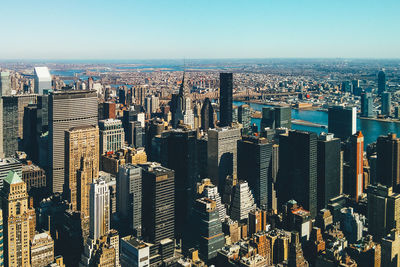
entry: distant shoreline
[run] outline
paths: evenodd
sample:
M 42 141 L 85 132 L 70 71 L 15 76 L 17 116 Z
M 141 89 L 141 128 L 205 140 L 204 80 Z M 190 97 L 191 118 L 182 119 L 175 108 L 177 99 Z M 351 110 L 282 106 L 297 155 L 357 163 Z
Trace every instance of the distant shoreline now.
M 363 117 L 359 116 L 359 119 L 366 120 L 370 120 L 382 122 L 393 123 L 400 123 L 400 120 L 398 119 L 387 118 L 383 119 L 379 118 L 373 118 Z

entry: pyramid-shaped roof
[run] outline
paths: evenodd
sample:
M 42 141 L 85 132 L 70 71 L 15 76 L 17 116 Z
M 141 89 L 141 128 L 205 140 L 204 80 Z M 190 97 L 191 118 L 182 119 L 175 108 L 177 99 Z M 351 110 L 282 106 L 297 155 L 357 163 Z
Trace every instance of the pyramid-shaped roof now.
M 23 182 L 20 177 L 17 173 L 13 171 L 9 171 L 9 172 L 6 178 L 4 178 L 4 181 L 8 183 L 9 184 L 14 184 Z

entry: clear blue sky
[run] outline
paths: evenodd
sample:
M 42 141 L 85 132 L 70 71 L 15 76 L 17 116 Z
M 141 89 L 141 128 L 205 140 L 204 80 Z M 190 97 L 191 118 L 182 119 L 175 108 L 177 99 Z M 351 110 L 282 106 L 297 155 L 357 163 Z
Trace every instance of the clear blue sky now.
M 400 58 L 400 0 L 144 0 L 140 1 L 130 0 L 7 0 L 0 3 L 0 59 L 123 59 L 204 58 L 256 58 L 297 57 L 385 58 Z

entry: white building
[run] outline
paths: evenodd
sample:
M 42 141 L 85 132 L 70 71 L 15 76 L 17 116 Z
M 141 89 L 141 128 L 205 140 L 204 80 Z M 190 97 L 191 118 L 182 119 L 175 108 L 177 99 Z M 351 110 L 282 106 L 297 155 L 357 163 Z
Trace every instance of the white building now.
M 105 235 L 109 232 L 110 228 L 110 209 L 109 205 L 110 201 L 110 194 L 108 185 L 103 179 L 99 178 L 95 182 L 91 184 L 90 193 L 90 237 L 95 240 Z
M 34 72 L 35 78 L 34 76 L 35 84 L 35 93 L 41 95 L 43 94 L 43 90 L 51 90 L 52 88 L 52 78 L 50 74 L 49 69 L 46 67 L 36 67 L 34 68 Z

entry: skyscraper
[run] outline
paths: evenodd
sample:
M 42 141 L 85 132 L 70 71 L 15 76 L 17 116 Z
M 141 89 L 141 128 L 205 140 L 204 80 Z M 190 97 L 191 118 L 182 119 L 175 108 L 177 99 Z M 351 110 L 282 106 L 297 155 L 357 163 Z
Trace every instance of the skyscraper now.
M 243 127 L 243 132 L 244 134 L 248 134 L 250 132 L 251 126 L 251 121 L 250 106 L 248 105 L 240 105 L 238 109 L 238 119 L 239 123 L 241 123 Z
M 384 92 L 386 91 L 386 76 L 384 71 L 382 70 L 378 72 L 378 94 L 380 95 Z
M 214 115 L 214 110 L 211 103 L 209 98 L 206 98 L 201 109 L 201 129 L 205 131 L 206 131 L 210 128 L 215 128 Z
M 50 74 L 49 69 L 46 67 L 35 67 L 34 70 L 35 89 L 35 93 L 41 95 L 43 94 L 43 90 L 51 90 L 52 88 L 52 78 Z
M 211 260 L 217 256 L 217 251 L 223 247 L 225 243 L 225 239 L 222 230 L 222 225 L 219 219 L 217 207 L 215 201 L 205 197 L 197 199 L 194 204 L 192 225 L 191 225 L 195 233 L 192 242 L 198 246 L 194 246 L 199 250 L 200 257 L 205 260 Z
M 340 195 L 340 158 L 341 146 L 340 139 L 333 136 L 333 134 L 320 134 L 317 144 L 317 164 L 318 174 L 317 185 L 318 211 L 326 207 L 330 199 Z
M 214 185 L 218 186 L 221 194 L 224 189 L 225 180 L 227 175 L 237 176 L 237 142 L 240 138 L 240 129 L 236 128 L 224 127 L 225 128 L 208 129 L 208 136 L 207 149 L 208 157 L 208 175 Z
M 124 130 L 122 126 L 122 122 L 120 120 L 112 119 L 105 120 L 99 120 L 100 140 L 100 155 L 110 151 L 115 152 L 122 148 L 124 144 L 125 140 L 125 135 Z
M 161 154 L 165 156 L 161 161 L 164 166 L 174 171 L 175 181 L 175 200 L 176 204 L 175 213 L 175 234 L 177 238 L 182 238 L 185 226 L 187 223 L 188 215 L 193 202 L 195 194 L 194 193 L 198 177 L 198 165 L 196 149 L 197 145 L 197 132 L 194 130 L 189 130 L 176 129 L 161 133 L 164 144 L 161 148 Z
M 368 207 L 368 211 L 367 215 L 368 219 L 368 230 L 371 235 L 373 235 L 374 240 L 380 242 L 383 237 L 390 233 L 393 229 L 399 232 L 400 228 L 400 219 L 398 215 L 400 211 L 400 195 L 393 192 L 391 187 L 389 187 L 378 184 L 379 185 L 369 185 L 367 189 Z
M 94 91 L 63 91 L 61 92 L 54 92 L 50 94 L 49 101 L 49 135 L 48 139 L 49 149 L 49 159 L 50 169 L 48 173 L 49 177 L 49 181 L 48 185 L 51 192 L 62 192 L 65 179 L 64 161 L 65 139 L 65 131 L 73 127 L 92 125 L 97 125 L 98 121 L 98 104 L 97 93 Z
M 181 85 L 178 94 L 172 94 L 171 106 L 172 120 L 172 125 L 176 128 L 180 121 L 187 125 L 190 125 L 194 129 L 194 116 L 193 111 L 191 107 L 191 100 L 189 96 L 190 90 L 187 84 L 187 78 L 185 81 L 185 74 L 184 72 Z
M 272 129 L 279 128 L 286 128 L 291 129 L 291 107 L 286 107 L 283 106 L 279 107 L 263 107 L 261 124 L 260 126 L 262 131 L 267 127 Z
M 269 182 L 270 181 L 269 177 L 271 172 L 270 168 L 272 153 L 272 146 L 274 145 L 264 138 L 250 137 L 243 137 L 243 139 L 238 141 L 238 178 L 248 181 L 249 185 L 253 192 L 257 206 L 267 208 L 268 204 L 268 188 L 270 187 Z
M 142 223 L 144 240 L 151 243 L 158 244 L 164 239 L 173 239 L 175 226 L 174 221 L 175 200 L 174 195 L 174 184 L 175 180 L 174 175 L 174 171 L 161 166 L 156 163 L 149 163 L 147 164 L 141 164 L 143 178 L 142 181 L 143 218 Z
M 0 112 L 2 112 L 2 123 L 3 123 L 1 128 L 2 132 L 2 139 L 3 147 L 2 147 L 5 158 L 6 157 L 14 156 L 16 151 L 18 150 L 18 136 L 19 132 L 18 111 L 18 97 L 14 96 L 6 96 L 2 98 L 2 105 L 3 109 Z
M 231 73 L 220 73 L 220 126 L 222 127 L 227 126 L 231 126 L 232 122 L 233 96 L 233 74 Z
M 361 94 L 361 116 L 366 117 L 372 117 L 374 116 L 373 109 L 373 99 L 371 93 L 365 93 L 365 92 Z
M 6 96 L 11 95 L 11 84 L 10 73 L 8 72 L 0 72 L 0 97 L 2 96 Z
M 90 185 L 90 238 L 96 240 L 105 235 L 109 232 L 110 228 L 110 193 L 108 184 L 103 179 L 99 178 Z
M 356 125 L 357 117 L 356 115 L 357 111 L 356 107 L 333 106 L 334 107 L 329 107 L 328 112 L 328 131 L 334 134 L 335 136 L 344 140 L 356 133 Z
M 120 167 L 117 178 L 117 210 L 119 215 L 122 222 L 123 228 L 132 229 L 136 237 L 141 237 L 142 235 L 142 170 L 140 167 L 130 164 L 126 164 Z
M 314 132 L 294 131 L 289 131 L 289 133 L 280 135 L 279 160 L 280 173 L 277 181 L 278 185 L 278 192 L 277 196 L 280 204 L 277 207 L 281 206 L 289 200 L 294 199 L 299 203 L 307 210 L 311 212 L 311 217 L 315 218 L 317 211 L 317 136 Z
M 381 97 L 381 114 L 387 116 L 391 116 L 392 112 L 391 111 L 392 107 L 391 100 L 391 93 L 389 92 L 382 92 Z
M 360 131 L 350 137 L 349 148 L 347 152 L 348 156 L 348 162 L 349 164 L 346 172 L 344 184 L 344 191 L 352 197 L 358 202 L 359 197 L 362 195 L 363 191 L 364 183 L 363 178 L 364 172 L 363 167 L 364 169 L 364 137 Z
M 251 189 L 246 181 L 241 180 L 233 187 L 232 201 L 230 207 L 230 217 L 234 220 L 238 221 L 247 220 L 249 212 L 256 208 L 256 204 Z
M 377 182 L 392 188 L 397 192 L 400 188 L 398 188 L 400 184 L 400 140 L 395 133 L 391 133 L 386 136 L 382 136 L 378 137 L 376 147 L 377 151 L 376 174 Z
M 89 216 L 90 218 L 89 201 L 90 185 L 94 180 L 98 178 L 99 172 L 99 134 L 98 127 L 90 126 L 72 127 L 70 130 L 65 132 L 65 185 L 64 194 L 66 198 L 71 204 L 71 209 L 74 211 L 80 211 L 82 230 L 84 239 L 85 241 L 89 234 Z
M 30 243 L 29 245 L 30 237 L 30 224 L 29 220 L 28 197 L 25 184 L 17 173 L 10 171 L 4 181 L 4 185 L 1 192 L 1 203 L 3 214 L 4 240 L 4 258 L 5 266 L 30 266 Z

